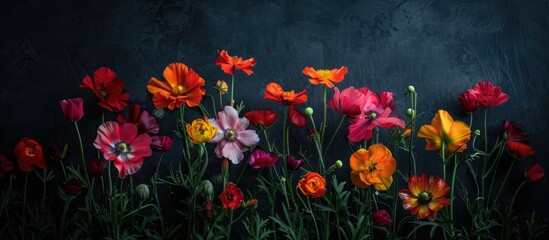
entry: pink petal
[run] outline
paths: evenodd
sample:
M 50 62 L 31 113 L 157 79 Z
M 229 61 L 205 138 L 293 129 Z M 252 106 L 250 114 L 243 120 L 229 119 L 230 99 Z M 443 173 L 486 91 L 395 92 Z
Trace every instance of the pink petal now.
M 141 126 L 140 127 L 146 132 L 150 134 L 157 134 L 159 130 L 159 124 L 156 118 L 148 113 L 147 111 L 143 111 L 140 117 L 140 118 L 139 122 Z
M 114 144 L 120 141 L 119 130 L 119 124 L 113 121 L 108 121 L 99 126 L 99 127 L 97 131 L 97 136 L 95 141 L 94 142 L 94 146 L 98 149 L 103 151 L 104 148 L 110 147 L 114 146 Z
M 348 139 L 353 142 L 357 142 L 363 140 L 367 140 L 371 138 L 372 138 L 372 129 L 373 131 L 372 123 L 369 118 L 366 118 L 358 120 L 357 121 L 348 127 L 348 132 L 349 132 L 347 136 Z
M 238 164 L 243 158 L 244 157 L 242 151 L 240 147 L 236 141 L 232 141 L 234 142 L 227 142 L 224 146 L 222 150 L 222 152 L 223 156 L 230 160 L 233 164 Z
M 217 143 L 223 139 L 224 139 L 225 129 L 221 128 L 219 125 L 217 120 L 213 119 L 208 119 L 209 123 L 211 123 L 213 127 L 217 128 L 216 136 L 207 143 Z
M 223 111 L 219 112 L 218 115 L 218 120 L 223 129 L 235 129 L 237 126 L 239 119 L 237 111 L 232 107 L 230 106 L 225 106 Z
M 136 138 L 130 143 L 129 144 L 131 153 L 137 156 L 142 157 L 147 157 L 152 155 L 152 151 L 150 147 L 151 141 L 152 141 L 150 137 L 147 133 L 143 133 Z
M 238 132 L 237 140 L 243 144 L 245 146 L 250 147 L 256 145 L 259 141 L 260 140 L 255 130 L 245 130 L 244 131 Z
M 143 161 L 141 157 L 140 161 L 138 158 L 134 161 L 125 161 L 127 162 L 115 161 L 114 164 L 117 169 L 118 169 L 119 173 L 119 178 L 123 179 L 127 176 L 125 175 L 130 175 L 136 173 L 142 167 Z
M 120 127 L 120 141 L 127 143 L 130 143 L 136 138 L 138 131 L 137 125 L 132 123 L 126 123 L 121 126 Z
M 236 127 L 233 129 L 238 132 L 245 130 L 249 125 L 249 120 L 246 118 L 240 118 L 237 123 Z

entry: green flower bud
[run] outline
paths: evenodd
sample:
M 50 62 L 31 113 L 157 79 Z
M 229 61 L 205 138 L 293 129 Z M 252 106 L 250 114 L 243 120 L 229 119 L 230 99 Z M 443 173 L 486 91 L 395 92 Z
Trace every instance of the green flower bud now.
M 310 116 L 313 115 L 313 109 L 310 107 L 308 107 L 304 109 L 304 113 L 306 116 Z
M 150 192 L 148 185 L 144 184 L 140 184 L 135 188 L 136 194 L 138 198 L 140 201 L 144 201 L 149 198 Z
M 407 92 L 410 93 L 414 93 L 415 91 L 415 87 L 413 85 L 409 85 L 407 88 Z
M 213 185 L 209 180 L 203 180 L 200 186 L 200 189 L 202 194 L 207 200 L 212 201 L 214 196 L 214 192 Z
M 341 160 L 337 160 L 335 163 L 335 165 L 337 168 L 341 168 L 343 165 L 342 161 Z
M 416 116 L 415 115 L 415 110 L 414 110 L 410 108 L 409 107 L 406 111 L 406 115 L 412 117 Z
M 480 136 L 481 135 L 481 131 L 477 129 L 474 131 L 474 133 L 475 135 Z
M 286 178 L 282 177 L 281 176 L 280 180 L 283 184 L 284 183 L 286 182 Z

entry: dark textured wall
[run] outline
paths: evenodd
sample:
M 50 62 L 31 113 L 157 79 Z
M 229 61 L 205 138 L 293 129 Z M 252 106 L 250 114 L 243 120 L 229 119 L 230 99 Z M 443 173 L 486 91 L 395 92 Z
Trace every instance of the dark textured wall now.
M 289 89 L 308 89 L 310 98 L 308 103 L 320 112 L 322 88 L 310 85 L 301 71 L 305 65 L 321 68 L 349 67 L 349 73 L 339 87 L 365 86 L 377 92 L 394 91 L 398 115 L 403 116 L 408 103 L 403 89 L 413 83 L 419 93 L 419 111 L 427 113 L 420 117 L 419 124 L 427 124 L 437 109 L 446 109 L 458 119 L 467 120 L 455 97 L 483 78 L 501 86 L 511 99 L 503 105 L 490 110 L 490 130 L 495 133 L 504 119 L 517 122 L 530 136 L 537 154 L 518 163 L 510 181 L 519 182 L 522 170 L 537 161 L 547 170 L 549 120 L 549 45 L 549 0 L 518 1 L 437 1 L 431 0 L 409 1 L 384 0 L 376 1 L 327 1 L 323 3 L 312 1 L 96 1 L 26 1 L 5 3 L 0 15 L 1 36 L 0 107 L 0 152 L 11 154 L 13 147 L 21 136 L 34 137 L 44 144 L 74 142 L 75 136 L 71 125 L 62 118 L 58 103 L 61 99 L 84 96 L 87 116 L 81 122 L 87 149 L 91 151 L 100 112 L 94 96 L 78 87 L 83 77 L 101 66 L 111 67 L 126 84 L 132 100 L 145 105 L 152 111 L 151 95 L 146 92 L 147 81 L 153 76 L 160 77 L 165 66 L 174 61 L 183 62 L 196 70 L 207 82 L 208 90 L 219 79 L 229 79 L 213 64 L 217 49 L 227 49 L 230 54 L 257 58 L 253 76 L 237 75 L 236 100 L 245 100 L 247 110 L 259 108 L 282 109 L 272 103 L 262 99 L 264 86 L 274 80 Z M 519 205 L 519 210 L 536 210 L 547 216 L 548 212 L 542 192 L 547 191 L 548 183 L 525 186 L 519 200 L 528 201 L 529 206 Z M 420 172 L 434 172 L 436 153 L 421 153 L 418 160 Z M 170 113 L 163 121 L 162 133 L 169 134 L 175 115 Z M 331 153 L 330 159 L 348 159 L 349 153 Z M 335 112 L 329 112 L 330 124 L 336 125 L 339 117 Z M 142 174 L 149 172 L 153 160 L 146 160 Z M 345 137 L 341 134 L 337 147 L 346 147 Z M 472 128 L 481 128 L 481 121 L 475 121 Z M 295 138 L 305 144 L 306 140 L 295 134 Z M 418 149 L 424 146 L 422 140 L 417 142 Z

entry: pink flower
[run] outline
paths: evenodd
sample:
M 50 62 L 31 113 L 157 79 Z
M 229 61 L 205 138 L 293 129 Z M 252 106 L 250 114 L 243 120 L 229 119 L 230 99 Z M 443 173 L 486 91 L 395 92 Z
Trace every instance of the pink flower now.
M 525 178 L 526 176 L 527 181 L 532 182 L 540 182 L 546 179 L 545 178 L 545 177 L 543 168 L 537 163 L 535 163 L 529 167 L 525 173 Z
M 151 147 L 154 151 L 158 151 L 167 152 L 172 148 L 173 142 L 171 138 L 167 136 L 152 136 L 151 139 Z
M 340 91 L 336 86 L 334 89 L 334 94 L 331 100 L 327 103 L 327 107 L 331 108 L 351 119 L 352 122 L 355 117 L 361 114 L 362 107 L 361 103 L 365 102 L 365 98 L 364 94 L 353 87 L 347 88 L 340 92 Z
M 303 159 L 299 159 L 293 156 L 289 155 L 288 155 L 286 159 L 286 166 L 288 170 L 292 170 L 294 171 L 299 169 L 305 162 L 305 160 Z
M 232 106 L 225 106 L 223 111 L 218 112 L 218 119 L 209 119 L 209 121 L 214 127 L 218 129 L 216 135 L 209 143 L 217 143 L 215 150 L 215 152 L 218 158 L 226 157 L 234 164 L 238 164 L 244 157 L 242 149 L 246 147 L 251 147 L 255 145 L 259 142 L 259 138 L 257 134 L 254 130 L 246 130 L 249 124 L 248 118 L 238 118 L 238 113 Z
M 271 166 L 275 164 L 278 160 L 279 158 L 278 154 L 274 153 L 271 153 L 258 148 L 256 148 L 248 157 L 248 162 L 251 167 L 255 169 L 257 169 Z
M 63 112 L 65 118 L 70 121 L 76 121 L 80 120 L 83 116 L 84 112 L 83 111 L 83 99 L 81 98 L 75 98 L 71 99 L 67 99 L 60 101 L 61 108 Z
M 115 121 L 107 121 L 98 128 L 98 134 L 94 144 L 96 148 L 102 151 L 106 160 L 113 161 L 114 165 L 119 170 L 119 177 L 123 179 L 126 175 L 135 173 L 140 169 L 143 163 L 143 158 L 152 155 L 152 151 L 150 147 L 151 139 L 148 134 L 145 133 L 138 135 L 138 128 L 136 124 L 126 123 L 120 126 Z
M 395 115 L 390 116 L 391 112 L 395 107 L 392 103 L 394 94 L 391 92 L 383 92 L 379 95 L 365 88 L 362 88 L 358 90 L 364 94 L 364 98 L 361 98 L 361 110 L 360 115 L 357 116 L 355 121 L 348 127 L 348 140 L 355 142 L 372 138 L 374 128 L 378 127 L 385 128 L 391 128 L 396 127 L 405 128 L 405 124 L 404 120 L 400 119 Z
M 296 109 L 295 109 L 293 105 L 290 105 L 288 115 L 289 119 L 291 123 L 298 127 L 302 127 L 306 125 L 307 121 L 305 116 L 299 111 Z
M 140 112 L 141 108 L 139 104 L 130 103 L 128 109 L 129 107 L 129 116 L 127 119 L 124 115 L 120 114 L 117 116 L 116 120 L 119 124 L 132 123 L 137 124 L 139 134 L 143 133 L 147 133 L 151 135 L 156 135 L 159 131 L 159 124 L 157 119 L 146 111 Z

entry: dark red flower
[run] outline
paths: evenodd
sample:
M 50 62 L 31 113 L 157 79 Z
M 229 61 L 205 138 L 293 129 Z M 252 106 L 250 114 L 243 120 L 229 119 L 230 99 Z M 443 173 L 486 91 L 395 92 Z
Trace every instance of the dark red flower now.
M 469 90 L 464 92 L 458 96 L 458 99 L 461 105 L 466 112 L 473 112 L 477 110 L 478 108 L 477 102 L 476 99 L 476 95 L 471 91 L 473 90 Z
M 259 148 L 257 148 L 252 151 L 248 157 L 248 162 L 251 167 L 255 169 L 263 168 L 268 167 L 273 165 L 277 162 L 279 158 L 278 154 L 265 151 Z
M 13 169 L 13 162 L 6 158 L 8 157 L 4 156 L 6 155 L 0 154 L 0 182 L 5 176 L 5 175 Z
M 267 110 L 255 110 L 245 113 L 244 115 L 251 123 L 253 125 L 257 128 L 262 129 L 262 127 L 268 128 L 269 127 L 275 122 L 278 116 L 278 113 L 273 112 L 273 111 L 269 109 Z
M 151 146 L 152 150 L 157 151 L 167 152 L 172 148 L 173 142 L 171 138 L 167 136 L 152 136 L 151 139 Z
M 244 196 L 242 192 L 235 184 L 231 182 L 227 182 L 226 186 L 225 191 L 220 194 L 220 198 L 223 206 L 225 207 L 223 208 L 229 208 L 234 209 L 239 207 L 242 203 L 244 199 Z
M 372 214 L 372 220 L 376 226 L 383 227 L 393 222 L 388 212 L 384 209 L 380 209 Z
M 502 125 L 502 134 L 504 139 L 507 140 L 515 142 L 519 142 L 527 144 L 529 143 L 529 136 L 525 133 L 523 131 L 520 127 L 513 122 L 512 122 L 505 120 Z
M 14 154 L 18 161 L 20 170 L 23 172 L 31 172 L 37 167 L 44 169 L 46 166 L 43 156 L 42 150 L 42 146 L 35 140 L 28 138 L 22 138 L 18 143 L 15 148 Z
M 288 115 L 289 119 L 291 123 L 298 127 L 302 127 L 306 125 L 307 121 L 305 116 L 299 111 L 296 109 L 295 109 L 293 105 L 290 105 Z
M 61 108 L 63 112 L 65 118 L 70 121 L 76 121 L 80 120 L 83 116 L 84 115 L 83 108 L 83 99 L 81 98 L 75 98 L 71 99 L 67 99 L 60 101 Z
M 82 185 L 81 181 L 76 178 L 72 178 L 65 184 L 64 188 L 66 192 L 69 196 L 74 196 L 78 195 L 81 191 Z
M 545 176 L 543 168 L 538 164 L 536 163 L 529 167 L 525 173 L 525 178 L 526 176 L 527 181 L 532 182 L 538 182 L 543 181 L 545 180 Z
M 507 148 L 510 154 L 516 158 L 524 158 L 528 156 L 534 155 L 534 151 L 532 147 L 526 144 L 520 142 L 516 142 L 509 140 L 506 141 Z
M 476 84 L 474 88 L 468 90 L 462 93 L 458 98 L 463 108 L 468 112 L 472 112 L 476 110 L 480 107 L 484 108 L 497 106 L 502 104 L 508 101 L 509 97 L 507 94 L 503 93 L 501 87 L 497 86 L 493 86 L 489 81 L 483 81 Z
M 292 170 L 294 171 L 299 169 L 305 162 L 305 160 L 303 159 L 299 159 L 293 156 L 289 155 L 288 155 L 286 159 L 286 166 L 288 170 Z
M 129 99 L 129 94 L 124 92 L 125 87 L 122 81 L 118 79 L 115 72 L 109 68 L 105 67 L 101 67 L 95 71 L 93 79 L 88 75 L 84 78 L 80 87 L 88 89 L 100 99 L 99 105 L 104 108 L 110 111 L 114 112 L 118 112 L 122 110 L 127 104 Z
M 91 177 L 99 177 L 103 175 L 105 169 L 102 161 L 99 159 L 95 157 L 93 157 L 88 161 L 87 168 L 88 172 Z
M 213 202 L 208 200 L 205 200 L 203 204 L 203 213 L 205 218 L 209 219 L 213 217 Z
M 137 124 L 138 130 L 138 134 L 147 133 L 151 135 L 156 135 L 159 131 L 159 124 L 157 119 L 146 111 L 145 110 L 141 112 L 141 108 L 139 104 L 130 103 L 128 108 L 129 110 L 129 116 L 127 119 L 124 115 L 120 114 L 117 116 L 116 121 L 120 124 L 128 123 L 132 123 Z

